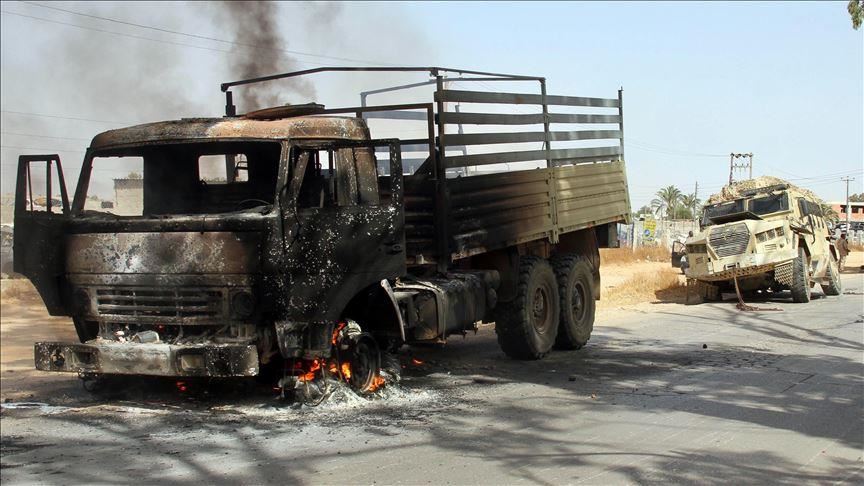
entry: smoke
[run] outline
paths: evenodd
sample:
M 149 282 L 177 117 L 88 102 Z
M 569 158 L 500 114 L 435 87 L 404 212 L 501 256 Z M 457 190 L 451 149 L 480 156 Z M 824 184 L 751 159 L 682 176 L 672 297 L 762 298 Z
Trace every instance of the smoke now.
M 288 44 L 281 33 L 287 30 L 279 21 L 286 18 L 280 15 L 278 4 L 271 2 L 220 2 L 215 4 L 219 10 L 219 19 L 233 37 L 233 41 L 237 44 L 235 53 L 229 57 L 231 71 L 240 79 L 245 79 L 304 69 L 297 60 L 284 51 Z M 257 109 L 285 104 L 289 94 L 295 100 L 312 101 L 316 94 L 313 86 L 307 79 L 290 79 L 243 86 L 235 88 L 239 110 L 248 112 Z

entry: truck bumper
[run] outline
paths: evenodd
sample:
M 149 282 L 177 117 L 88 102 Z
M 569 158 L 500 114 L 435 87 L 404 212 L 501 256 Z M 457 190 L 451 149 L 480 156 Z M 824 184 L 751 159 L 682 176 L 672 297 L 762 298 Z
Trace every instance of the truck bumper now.
M 52 342 L 36 342 L 34 348 L 36 369 L 44 371 L 104 374 L 185 377 L 233 377 L 254 376 L 258 374 L 258 355 L 256 347 L 251 345 L 192 345 L 188 346 L 151 343 L 90 342 L 85 344 Z

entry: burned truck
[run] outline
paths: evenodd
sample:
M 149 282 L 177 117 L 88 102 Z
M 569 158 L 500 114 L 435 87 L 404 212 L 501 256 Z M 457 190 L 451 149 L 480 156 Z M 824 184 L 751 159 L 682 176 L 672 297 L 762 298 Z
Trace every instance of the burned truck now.
M 820 199 L 810 192 L 775 177 L 763 177 L 754 180 L 742 181 L 724 188 L 723 192 L 713 196 L 704 209 L 701 224 L 703 231 L 687 239 L 686 246 L 689 266 L 685 271 L 687 277 L 697 281 L 703 298 L 710 300 L 719 300 L 723 292 L 790 291 L 794 303 L 810 302 L 812 287 L 819 283 L 825 295 L 839 295 L 842 290 L 838 267 L 838 255 L 830 236 Z
M 382 355 L 405 345 L 445 343 L 448 336 L 469 334 L 482 322 L 493 322 L 502 351 L 514 359 L 540 359 L 553 348 L 573 350 L 584 346 L 591 335 L 599 289 L 599 247 L 616 243 L 616 224 L 626 220 L 630 212 L 623 154 L 622 98 L 593 98 L 546 95 L 544 78 L 431 68 L 322 68 L 224 84 L 226 117 L 167 120 L 96 134 L 86 152 L 74 196 L 69 201 L 59 158 L 54 155 L 20 157 L 15 212 L 15 269 L 32 280 L 51 315 L 70 316 L 81 343 L 41 342 L 35 345 L 36 369 L 96 376 L 105 374 L 186 377 L 245 377 L 273 368 L 299 383 L 327 374 L 344 380 L 363 393 L 380 386 Z M 247 85 L 319 73 L 365 71 L 429 72 L 433 101 L 398 105 L 367 105 L 336 110 L 315 104 L 281 106 L 238 114 L 231 91 Z M 130 158 L 141 162 L 140 203 L 124 205 L 120 193 L 114 209 L 85 209 L 95 172 Z M 539 83 L 539 94 L 448 90 L 452 80 Z M 373 138 L 369 126 L 374 119 L 416 121 L 427 136 L 413 139 Z M 44 182 L 48 198 L 56 197 L 60 203 L 38 212 L 28 205 Z M 483 106 L 533 106 L 534 113 L 506 114 Z M 464 133 L 466 127 L 504 126 L 503 131 Z M 223 177 L 207 177 L 205 164 L 215 164 L 224 169 Z M 551 144 L 571 141 L 591 146 L 553 148 Z M 459 112 L 455 103 L 481 107 L 473 112 Z

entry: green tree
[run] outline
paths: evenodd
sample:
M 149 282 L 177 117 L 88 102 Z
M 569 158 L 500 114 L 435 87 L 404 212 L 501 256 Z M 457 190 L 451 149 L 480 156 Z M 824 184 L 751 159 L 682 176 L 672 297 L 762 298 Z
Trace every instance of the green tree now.
M 696 194 L 690 194 L 681 196 L 681 205 L 689 210 L 692 216 L 698 213 L 698 209 L 701 203 L 701 200 L 697 198 Z
M 831 205 L 825 203 L 821 203 L 821 207 L 825 218 L 826 219 L 833 222 L 836 222 L 840 220 L 838 213 L 833 209 Z
M 861 194 L 851 194 L 849 198 L 850 202 L 864 202 L 864 193 L 859 193 Z
M 665 212 L 667 219 L 674 219 L 675 210 L 681 204 L 682 193 L 674 184 L 661 189 L 656 193 L 657 197 L 651 201 L 652 208 L 657 213 Z
M 692 220 L 694 214 L 690 207 L 688 207 L 683 204 L 679 204 L 674 210 L 674 219 L 679 220 Z
M 856 30 L 858 30 L 864 22 L 864 0 L 850 0 L 848 3 L 847 10 L 851 17 L 853 28 Z

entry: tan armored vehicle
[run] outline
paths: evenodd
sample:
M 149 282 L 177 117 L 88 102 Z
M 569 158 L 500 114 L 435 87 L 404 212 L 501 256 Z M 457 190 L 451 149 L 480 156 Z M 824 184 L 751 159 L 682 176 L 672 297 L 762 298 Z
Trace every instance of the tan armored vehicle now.
M 703 297 L 709 300 L 717 300 L 722 292 L 734 292 L 736 283 L 742 292 L 791 290 L 793 302 L 809 302 L 813 285 L 819 283 L 826 295 L 838 295 L 841 291 L 837 252 L 831 240 L 819 200 L 814 194 L 776 178 L 765 177 L 738 183 L 725 187 L 721 193 L 713 196 L 704 208 L 701 223 L 701 232 L 686 240 L 689 267 L 686 271 L 687 277 L 697 280 Z

